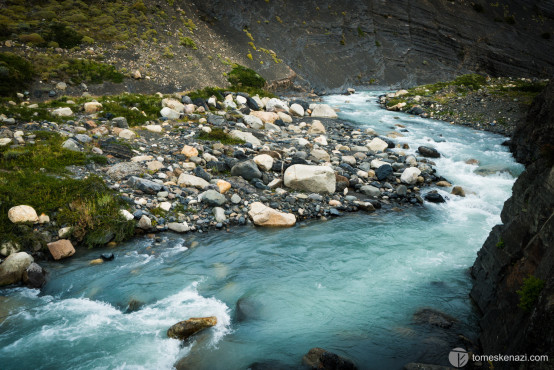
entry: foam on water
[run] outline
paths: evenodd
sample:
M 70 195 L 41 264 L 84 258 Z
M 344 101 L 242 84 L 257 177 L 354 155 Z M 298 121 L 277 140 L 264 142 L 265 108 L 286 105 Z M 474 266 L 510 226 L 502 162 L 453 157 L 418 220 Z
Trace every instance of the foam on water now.
M 191 346 L 182 348 L 179 341 L 167 338 L 166 332 L 169 327 L 176 323 L 176 318 L 185 319 L 209 314 L 218 317 L 218 322 L 212 333 L 209 345 L 213 346 L 224 336 L 230 332 L 230 317 L 228 307 L 218 299 L 199 296 L 196 283 L 158 302 L 141 307 L 137 311 L 125 313 L 108 303 L 96 301 L 85 298 L 69 298 L 56 301 L 50 296 L 29 296 L 36 308 L 9 316 L 2 324 L 2 328 L 7 328 L 0 335 L 0 369 L 41 368 L 54 368 L 62 364 L 66 368 L 113 368 L 128 369 L 171 369 L 176 361 L 187 353 Z M 55 354 L 65 354 L 60 358 Z

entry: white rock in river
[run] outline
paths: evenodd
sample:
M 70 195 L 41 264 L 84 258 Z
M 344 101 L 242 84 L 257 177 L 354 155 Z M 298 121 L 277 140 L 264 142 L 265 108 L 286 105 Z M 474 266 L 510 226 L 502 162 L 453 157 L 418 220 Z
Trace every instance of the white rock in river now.
M 118 136 L 121 138 L 128 140 L 133 139 L 136 135 L 132 130 L 126 129 L 122 129 L 124 130 L 120 131 Z
M 162 100 L 162 107 L 167 107 L 171 109 L 180 113 L 184 112 L 185 107 L 182 103 L 177 100 L 169 98 L 166 98 Z
M 336 182 L 335 173 L 332 168 L 325 166 L 301 165 L 291 165 L 285 172 L 284 177 L 284 185 L 293 189 L 319 193 L 334 193 L 336 188 Z
M 312 117 L 331 118 L 338 118 L 337 114 L 329 105 L 325 104 L 316 104 L 313 110 L 311 115 Z
M 243 132 L 238 130 L 234 130 L 230 132 L 230 135 L 235 138 L 240 139 L 252 144 L 253 145 L 259 146 L 261 145 L 261 141 L 252 134 L 253 133 L 247 132 Z
M 322 123 L 318 120 L 314 120 L 311 125 L 310 129 L 308 130 L 308 134 L 326 134 L 326 130 Z
M 243 117 L 244 122 L 252 128 L 255 129 L 260 129 L 264 127 L 264 124 L 260 118 L 252 115 L 247 115 Z
M 255 202 L 250 205 L 250 209 L 248 213 L 254 224 L 259 226 L 278 227 L 287 227 L 294 226 L 296 222 L 296 218 L 294 214 L 280 212 L 267 206 L 260 202 Z
M 254 162 L 258 165 L 259 169 L 263 171 L 267 171 L 271 170 L 274 161 L 272 157 L 270 155 L 266 154 L 261 154 L 259 155 L 258 155 L 253 158 Z
M 303 117 L 305 112 L 304 113 L 304 108 L 300 105 L 295 103 L 291 105 L 289 110 L 291 114 L 295 115 L 296 116 Z
M 61 107 L 63 108 L 58 108 L 53 111 L 52 110 L 52 115 L 60 117 L 68 117 L 73 116 L 74 113 L 73 112 L 70 107 Z
M 160 125 L 147 125 L 143 127 L 145 128 L 145 129 L 151 132 L 157 133 L 161 133 L 162 131 L 162 126 Z
M 21 205 L 10 208 L 8 212 L 8 216 L 9 220 L 13 223 L 32 222 L 38 222 L 38 216 L 34 208 L 30 206 L 26 205 Z
M 179 112 L 168 107 L 165 107 L 161 109 L 160 113 L 162 117 L 165 117 L 169 119 L 178 119 L 180 118 L 180 114 Z
M 184 233 L 189 231 L 191 229 L 190 228 L 186 222 L 179 223 L 175 222 L 172 222 L 167 225 L 169 230 L 179 233 Z
M 416 167 L 409 167 L 404 170 L 400 178 L 403 183 L 410 184 L 415 184 L 417 181 L 418 177 L 421 173 L 421 171 Z
M 265 108 L 267 112 L 278 112 L 280 111 L 285 112 L 289 112 L 288 103 L 279 99 L 275 98 L 272 98 L 266 103 Z
M 373 138 L 367 145 L 367 147 L 371 150 L 375 152 L 384 152 L 388 147 L 388 143 L 379 138 Z
M 210 185 L 210 183 L 203 179 L 199 177 L 193 175 L 185 174 L 184 173 L 179 176 L 178 181 L 178 185 L 181 186 L 188 187 L 192 187 L 200 189 L 204 189 Z
M 17 253 L 10 254 L 2 264 L 0 264 L 0 286 L 2 286 L 17 283 L 21 281 L 24 273 L 27 268 L 33 261 L 33 257 L 25 252 L 19 252 Z

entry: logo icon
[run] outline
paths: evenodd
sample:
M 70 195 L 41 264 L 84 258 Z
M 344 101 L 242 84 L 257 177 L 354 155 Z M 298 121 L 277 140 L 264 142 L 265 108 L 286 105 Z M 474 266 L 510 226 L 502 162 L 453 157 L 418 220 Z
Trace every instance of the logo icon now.
M 469 356 L 466 350 L 458 347 L 459 348 L 454 348 L 449 354 L 449 361 L 452 365 L 453 366 L 457 368 L 461 368 L 463 367 L 467 364 L 469 360 Z

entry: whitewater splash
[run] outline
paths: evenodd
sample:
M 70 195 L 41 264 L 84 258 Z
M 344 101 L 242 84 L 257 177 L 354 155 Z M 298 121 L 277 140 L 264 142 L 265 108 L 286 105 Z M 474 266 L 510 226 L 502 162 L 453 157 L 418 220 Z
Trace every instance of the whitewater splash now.
M 51 296 L 39 296 L 38 291 L 23 289 L 13 292 L 14 296 L 25 294 L 29 304 L 36 307 L 8 317 L 1 325 L 0 342 L 3 346 L 0 350 L 0 368 L 5 369 L 71 368 L 90 369 L 94 368 L 143 369 L 171 369 L 176 361 L 187 354 L 194 342 L 182 348 L 180 341 L 167 338 L 166 332 L 168 328 L 177 322 L 191 317 L 216 316 L 219 322 L 211 331 L 211 337 L 208 346 L 214 346 L 224 336 L 230 332 L 230 320 L 229 308 L 219 300 L 200 296 L 195 283 L 181 291 L 157 302 L 139 307 L 136 311 L 127 313 L 108 303 L 91 300 L 87 298 L 71 298 L 58 300 Z

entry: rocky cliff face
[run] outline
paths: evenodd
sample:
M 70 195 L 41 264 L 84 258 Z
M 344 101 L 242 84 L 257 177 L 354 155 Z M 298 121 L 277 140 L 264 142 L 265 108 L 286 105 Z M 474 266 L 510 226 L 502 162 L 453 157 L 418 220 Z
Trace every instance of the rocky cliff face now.
M 543 93 L 535 99 L 526 120 L 518 125 L 512 140 L 512 149 L 516 158 L 526 165 L 526 170 L 515 183 L 512 197 L 506 201 L 501 216 L 503 224 L 495 226 L 479 253 L 471 272 L 475 280 L 471 296 L 483 314 L 480 324 L 482 330 L 480 340 L 484 354 L 548 354 L 552 362 L 554 355 L 554 149 L 554 83 L 550 83 Z M 552 364 L 523 363 L 521 368 L 551 368 Z M 538 288 L 534 292 L 524 287 L 531 276 Z M 514 368 L 514 363 L 495 363 L 495 368 Z M 529 303 L 525 309 L 524 299 Z
M 547 75 L 553 71 L 554 42 L 548 37 L 554 24 L 554 7 L 553 2 L 504 0 L 493 3 L 477 1 L 415 0 L 350 0 L 346 1 L 328 0 L 287 1 L 283 0 L 260 1 L 256 0 L 234 1 L 208 0 L 197 4 L 198 8 L 212 18 L 220 33 L 229 37 L 238 31 L 247 30 L 254 44 L 272 50 L 304 80 L 314 87 L 332 89 L 348 85 L 387 84 L 400 84 L 404 86 L 450 79 L 457 75 L 469 72 L 481 72 L 496 76 L 538 77 Z M 258 51 L 250 50 L 255 58 Z M 258 65 L 262 73 L 266 67 Z

